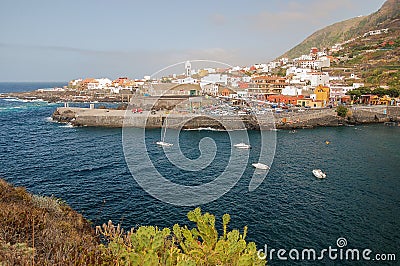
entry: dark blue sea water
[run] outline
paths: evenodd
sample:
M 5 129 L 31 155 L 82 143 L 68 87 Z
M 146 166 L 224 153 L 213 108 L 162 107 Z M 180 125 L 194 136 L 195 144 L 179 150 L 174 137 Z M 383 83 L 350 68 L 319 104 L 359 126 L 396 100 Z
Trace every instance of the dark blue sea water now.
M 201 206 L 202 210 L 215 214 L 219 220 L 224 213 L 231 213 L 231 228 L 249 227 L 248 240 L 255 241 L 260 249 L 267 243 L 269 249 L 314 248 L 319 251 L 330 246 L 335 247 L 338 237 L 346 237 L 349 248 L 370 249 L 375 253 L 397 253 L 397 262 L 400 258 L 399 248 L 400 244 L 400 128 L 380 125 L 364 125 L 352 127 L 320 128 L 308 130 L 298 130 L 296 134 L 291 134 L 287 131 L 278 131 L 276 155 L 269 174 L 259 188 L 252 192 L 248 192 L 248 185 L 254 170 L 249 166 L 240 180 L 230 191 L 218 200 Z M 176 223 L 193 225 L 187 221 L 186 214 L 192 207 L 179 207 L 164 203 L 150 196 L 133 179 L 126 164 L 122 147 L 121 129 L 91 128 L 73 128 L 49 121 L 49 117 L 58 105 L 41 102 L 25 102 L 0 99 L 0 177 L 18 186 L 24 186 L 32 193 L 55 196 L 61 198 L 92 221 L 96 225 L 112 220 L 126 227 L 142 225 L 156 225 L 169 228 Z M 195 158 L 200 155 L 196 145 L 204 137 L 213 138 L 219 145 L 215 161 L 211 164 L 208 173 L 223 171 L 226 164 L 226 151 L 231 149 L 227 133 L 204 131 L 185 131 L 180 134 L 182 152 L 188 157 Z M 210 181 L 210 175 L 201 172 L 190 175 L 171 168 L 167 161 L 161 159 L 160 149 L 150 149 L 152 159 L 156 161 L 159 169 L 167 171 L 173 179 L 189 185 Z M 324 168 L 328 177 L 324 180 L 318 180 L 310 174 L 313 168 Z M 160 130 L 149 130 L 146 134 L 149 143 L 159 140 Z M 249 131 L 250 141 L 256 148 L 259 132 Z M 282 265 L 282 261 L 272 260 L 270 265 Z M 250 150 L 251 155 L 257 152 L 257 148 Z M 326 259 L 325 264 L 334 264 Z M 338 265 L 346 261 L 336 261 Z M 2 91 L 11 90 L 3 87 Z
M 62 87 L 67 85 L 67 82 L 0 82 L 0 93 L 17 92 L 22 92 L 35 90 L 43 88 L 47 88 Z

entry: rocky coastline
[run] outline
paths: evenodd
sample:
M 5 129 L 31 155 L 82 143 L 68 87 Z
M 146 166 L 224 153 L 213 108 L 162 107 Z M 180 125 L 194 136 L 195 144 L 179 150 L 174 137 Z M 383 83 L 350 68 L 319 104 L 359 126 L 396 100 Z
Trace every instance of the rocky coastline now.
M 55 110 L 52 116 L 54 121 L 62 123 L 68 123 L 74 126 L 107 127 L 120 128 L 124 126 L 143 128 L 161 128 L 168 116 L 168 122 L 167 127 L 172 128 L 192 129 L 201 128 L 209 128 L 227 130 L 243 129 L 256 130 L 285 129 L 290 130 L 304 128 L 327 127 L 375 123 L 386 123 L 392 125 L 399 125 L 400 119 L 400 106 L 364 106 L 356 105 L 349 108 L 346 117 L 342 117 L 338 116 L 334 108 L 311 109 L 307 109 L 303 112 L 299 112 L 295 110 L 284 110 L 278 113 L 273 112 L 261 115 L 239 115 L 217 116 L 202 114 L 180 113 L 175 113 L 168 111 L 144 111 L 141 113 L 130 113 L 125 110 L 84 108 L 70 107 L 60 107 Z M 24 100 L 41 100 L 49 102 L 95 102 L 96 99 L 88 95 L 80 97 L 75 94 L 64 92 L 34 91 L 30 92 L 0 94 L 0 98 L 16 98 Z M 125 99 L 125 106 L 129 97 L 120 95 L 118 99 L 112 98 L 107 98 L 104 102 L 122 103 Z M 159 100 L 160 103 L 168 105 L 174 106 L 184 99 L 177 99 Z M 142 107 L 146 110 L 147 99 L 144 103 L 142 98 L 135 97 L 140 104 L 135 107 Z M 149 101 L 153 105 L 153 99 Z M 125 116 L 128 114 L 129 119 Z
M 21 100 L 42 100 L 46 102 L 52 103 L 61 102 L 101 102 L 106 103 L 123 102 L 127 102 L 135 96 L 134 94 L 120 94 L 98 93 L 87 91 L 80 91 L 65 89 L 58 90 L 52 89 L 48 90 L 42 89 L 32 91 L 22 92 L 0 93 L 0 98 L 17 98 Z

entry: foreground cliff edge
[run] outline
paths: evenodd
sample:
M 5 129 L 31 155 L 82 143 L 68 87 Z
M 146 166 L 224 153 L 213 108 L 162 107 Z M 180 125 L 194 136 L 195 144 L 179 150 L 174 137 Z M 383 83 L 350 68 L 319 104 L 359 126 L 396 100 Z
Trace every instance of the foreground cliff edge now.
M 196 228 L 191 229 L 186 226 L 174 225 L 172 229 L 166 228 L 162 229 L 152 226 L 144 226 L 125 232 L 120 226 L 116 226 L 110 221 L 102 226 L 97 226 L 95 230 L 85 218 L 58 199 L 29 194 L 24 188 L 14 187 L 0 178 L 0 226 L 4 230 L 0 230 L 0 265 L 150 265 L 265 265 L 267 261 L 259 259 L 255 243 L 245 241 L 247 233 L 247 227 L 241 232 L 237 230 L 227 231 L 230 218 L 228 214 L 222 216 L 223 234 L 219 235 L 215 227 L 216 217 L 208 213 L 202 214 L 200 207 L 188 213 L 187 218 L 196 224 Z
M 166 127 L 180 129 L 212 128 L 229 130 L 242 129 L 242 125 L 251 130 L 253 129 L 257 130 L 261 129 L 270 130 L 275 128 L 282 129 L 312 128 L 322 126 L 337 126 L 349 124 L 357 124 L 380 123 L 391 122 L 396 123 L 400 121 L 400 107 L 396 106 L 355 106 L 347 108 L 347 113 L 343 116 L 339 116 L 336 109 L 332 108 L 318 109 L 312 109 L 302 112 L 289 112 L 273 113 L 266 115 L 248 115 L 214 116 L 198 114 L 168 114 L 164 112 L 151 113 L 147 112 L 133 114 L 124 110 L 96 109 L 69 107 L 60 107 L 56 109 L 52 116 L 53 120 L 62 123 L 69 123 L 74 126 L 109 127 L 117 127 L 162 128 L 165 119 L 169 119 Z

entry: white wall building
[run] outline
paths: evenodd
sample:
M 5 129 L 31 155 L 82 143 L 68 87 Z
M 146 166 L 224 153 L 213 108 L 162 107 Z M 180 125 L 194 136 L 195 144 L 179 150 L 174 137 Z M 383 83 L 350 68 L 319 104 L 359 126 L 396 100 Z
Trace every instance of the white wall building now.
M 217 96 L 218 94 L 218 85 L 214 83 L 210 83 L 204 84 L 206 83 L 200 83 L 200 86 L 202 90 L 202 94 L 206 95 L 210 95 Z
M 343 76 L 330 76 L 329 79 L 331 81 L 342 81 L 346 78 Z
M 348 92 L 354 89 L 354 87 L 352 86 L 339 85 L 335 85 L 330 87 L 330 98 L 336 98 L 345 96 L 347 92 Z
M 82 79 L 75 79 L 77 80 L 72 80 L 68 83 L 72 86 L 77 86 L 78 84 L 79 83 L 83 81 Z
M 225 75 L 217 74 L 210 74 L 206 76 L 202 78 L 201 78 L 200 82 L 203 83 L 213 83 L 213 84 L 217 83 L 222 84 L 226 86 L 228 83 L 228 76 L 224 74 Z
M 248 96 L 248 92 L 244 90 L 241 90 L 236 92 L 239 98 L 247 98 Z
M 302 95 L 302 88 L 301 88 L 294 86 L 286 86 L 286 87 L 282 89 L 282 93 L 280 94 L 290 96 L 295 96 Z
M 99 88 L 105 88 L 109 87 L 112 83 L 112 81 L 110 79 L 106 78 L 99 78 L 101 79 L 96 79 L 97 83 L 98 81 Z
M 300 68 L 293 66 L 288 68 L 287 68 L 286 72 L 286 76 L 288 76 L 292 74 L 295 75 L 303 74 L 307 74 L 308 72 L 312 72 L 311 71 L 310 67 L 309 69 L 304 68 Z
M 183 84 L 198 84 L 199 82 L 198 80 L 191 77 L 185 77 L 187 78 L 180 79 L 176 79 L 171 81 L 172 83 Z
M 87 83 L 87 88 L 88 90 L 92 90 L 99 89 L 99 85 L 98 82 L 94 81 L 96 82 L 91 82 Z
M 202 69 L 206 71 L 210 74 L 216 73 L 216 69 L 212 68 L 204 68 Z
M 312 87 L 315 87 L 319 85 L 325 85 L 329 84 L 329 74 L 327 73 L 315 72 L 310 74 L 308 78 L 308 79 L 310 82 Z
M 353 83 L 353 87 L 354 89 L 358 89 L 365 86 L 365 84 L 363 83 Z
M 319 69 L 325 67 L 330 67 L 330 59 L 326 56 L 322 56 L 324 57 L 320 57 L 317 61 L 316 59 L 314 68 Z

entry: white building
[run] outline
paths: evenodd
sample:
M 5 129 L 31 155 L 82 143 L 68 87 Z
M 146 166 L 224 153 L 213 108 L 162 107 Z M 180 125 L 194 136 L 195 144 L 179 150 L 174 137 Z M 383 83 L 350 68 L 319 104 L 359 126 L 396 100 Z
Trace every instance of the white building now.
M 187 78 L 180 79 L 176 79 L 171 81 L 172 83 L 183 84 L 198 84 L 199 82 L 198 80 L 191 77 L 185 77 Z
M 286 69 L 286 76 L 292 75 L 292 74 L 296 76 L 299 75 L 305 75 L 310 72 L 311 72 L 311 71 L 310 67 L 309 69 L 304 68 L 300 68 L 293 66 Z
M 342 81 L 346 78 L 343 76 L 330 76 L 329 80 L 332 81 Z
M 308 79 L 310 82 L 312 87 L 316 87 L 319 85 L 325 85 L 329 84 L 329 75 L 328 73 L 316 72 L 312 72 L 314 73 L 310 73 L 309 77 L 308 75 Z
M 353 87 L 354 89 L 358 89 L 365 86 L 365 84 L 363 83 L 353 83 Z
M 331 52 L 337 52 L 343 49 L 342 44 L 336 44 L 331 47 Z
M 375 35 L 379 35 L 384 33 L 388 33 L 389 29 L 387 27 L 386 29 L 382 29 L 374 30 L 368 32 L 363 35 L 363 37 L 371 36 Z
M 213 83 L 213 84 L 217 83 L 222 84 L 226 86 L 228 83 L 228 77 L 225 73 L 224 75 L 218 74 L 210 74 L 206 76 L 202 78 L 201 78 L 200 82 L 203 83 Z
M 241 90 L 236 92 L 238 96 L 238 98 L 247 98 L 248 96 L 248 92 L 244 90 Z
M 295 96 L 302 95 L 302 88 L 301 88 L 294 86 L 286 86 L 286 87 L 282 89 L 282 93 L 280 94 L 290 96 Z
M 324 67 L 330 67 L 330 59 L 326 56 L 322 56 L 324 57 L 320 57 L 317 61 L 316 59 L 314 67 L 316 69 L 320 69 Z
M 289 63 L 289 58 L 281 58 L 280 61 L 282 65 L 285 65 Z
M 203 68 L 203 70 L 207 71 L 209 74 L 216 73 L 216 70 L 213 68 Z
M 106 78 L 101 78 L 99 79 L 94 79 L 94 81 L 92 82 L 87 83 L 87 89 L 90 90 L 97 90 L 106 89 L 111 86 L 112 82 L 110 79 Z
M 74 79 L 76 80 L 72 80 L 68 83 L 72 86 L 77 86 L 80 82 L 84 81 L 81 79 Z
M 202 94 L 205 95 L 210 95 L 217 96 L 218 94 L 218 86 L 219 85 L 210 83 L 204 84 L 200 83 L 200 86 L 202 90 Z
M 353 86 L 337 85 L 332 85 L 330 88 L 330 98 L 335 98 L 333 99 L 340 98 L 346 95 L 346 93 L 354 89 L 354 87 Z
M 105 88 L 109 87 L 112 83 L 112 81 L 110 79 L 106 78 L 99 78 L 101 79 L 96 79 L 96 81 L 97 81 L 100 88 Z

